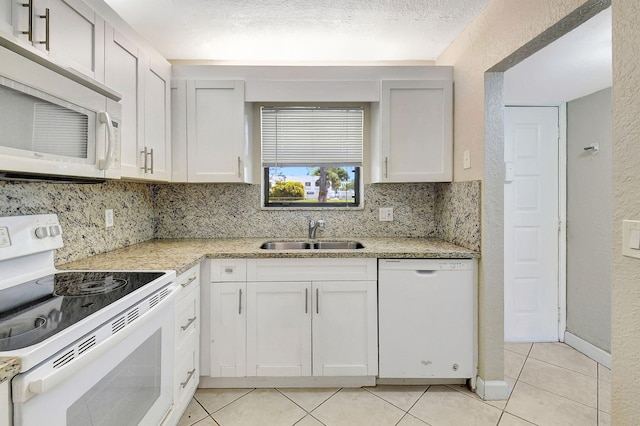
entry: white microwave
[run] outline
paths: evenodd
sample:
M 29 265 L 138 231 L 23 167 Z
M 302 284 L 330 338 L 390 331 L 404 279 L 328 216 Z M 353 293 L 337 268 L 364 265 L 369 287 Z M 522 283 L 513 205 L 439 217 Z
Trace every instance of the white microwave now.
M 93 179 L 120 178 L 120 133 L 122 114 L 120 104 L 93 90 L 5 48 L 0 47 L 0 178 L 10 178 L 14 176 L 72 177 Z

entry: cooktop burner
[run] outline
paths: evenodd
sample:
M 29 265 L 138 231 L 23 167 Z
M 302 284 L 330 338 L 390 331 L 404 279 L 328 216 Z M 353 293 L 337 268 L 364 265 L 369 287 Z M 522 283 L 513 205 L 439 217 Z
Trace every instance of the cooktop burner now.
M 110 271 L 100 272 L 90 271 L 84 272 L 60 272 L 0 291 L 0 351 L 7 351 L 27 347 L 43 340 L 87 317 L 121 298 L 126 296 L 163 275 L 159 272 L 122 272 Z

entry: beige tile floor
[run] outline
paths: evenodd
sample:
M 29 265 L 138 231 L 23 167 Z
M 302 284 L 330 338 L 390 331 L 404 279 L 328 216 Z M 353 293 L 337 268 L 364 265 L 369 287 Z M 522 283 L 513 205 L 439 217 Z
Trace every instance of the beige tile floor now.
M 355 426 L 396 425 L 400 426 L 481 425 L 519 426 L 544 425 L 571 426 L 610 425 L 611 371 L 564 344 L 559 343 L 505 344 L 505 376 L 512 389 L 509 401 L 483 401 L 464 387 L 458 386 L 383 386 L 354 389 L 229 389 L 223 390 L 199 389 L 180 421 L 179 426 L 252 426 Z

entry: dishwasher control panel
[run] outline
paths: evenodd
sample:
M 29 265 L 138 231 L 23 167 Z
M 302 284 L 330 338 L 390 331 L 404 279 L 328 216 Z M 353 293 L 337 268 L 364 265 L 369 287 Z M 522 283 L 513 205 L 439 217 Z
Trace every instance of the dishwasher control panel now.
M 473 269 L 474 264 L 472 259 L 379 259 L 379 263 L 378 265 L 380 270 L 396 270 L 447 271 L 463 271 Z

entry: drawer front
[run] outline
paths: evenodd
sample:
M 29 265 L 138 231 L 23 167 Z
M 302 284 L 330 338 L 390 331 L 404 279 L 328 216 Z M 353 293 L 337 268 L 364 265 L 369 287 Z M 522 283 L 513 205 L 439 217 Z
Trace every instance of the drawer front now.
M 200 375 L 199 364 L 198 337 L 194 335 L 176 350 L 176 369 L 174 375 L 174 387 L 175 391 L 174 395 L 176 407 L 184 401 L 186 406 L 194 393 L 198 384 Z
M 377 259 L 373 258 L 300 258 L 294 259 L 247 259 L 247 273 L 248 281 L 271 281 L 280 282 L 305 280 L 306 281 L 368 281 L 377 279 Z
M 247 275 L 247 261 L 244 259 L 211 259 L 211 282 L 241 282 L 246 281 Z
M 176 346 L 182 345 L 186 339 L 193 335 L 199 336 L 200 311 L 199 308 L 199 292 L 200 286 L 189 287 L 191 290 L 179 300 L 176 306 Z
M 185 272 L 179 275 L 177 279 L 178 283 L 186 290 L 190 290 L 195 285 L 199 284 L 200 272 L 200 266 L 196 265 Z

